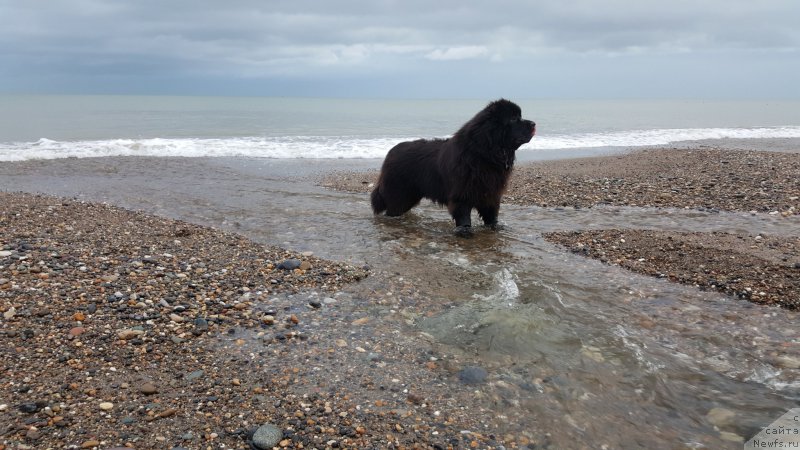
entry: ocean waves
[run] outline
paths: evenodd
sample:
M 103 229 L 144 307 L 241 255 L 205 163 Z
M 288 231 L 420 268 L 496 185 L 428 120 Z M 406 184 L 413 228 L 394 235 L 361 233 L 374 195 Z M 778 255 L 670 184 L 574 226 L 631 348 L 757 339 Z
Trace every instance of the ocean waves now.
M 105 140 L 59 141 L 43 138 L 33 142 L 0 142 L 0 161 L 18 161 L 38 159 L 79 158 L 122 156 L 174 157 L 244 157 L 294 159 L 311 159 L 326 158 L 343 159 L 384 157 L 390 148 L 400 142 L 416 138 L 409 137 L 308 136 L 288 136 L 284 137 L 182 138 L 114 139 Z M 545 128 L 529 143 L 522 147 L 519 151 L 604 148 L 608 147 L 625 148 L 665 145 L 678 142 L 702 141 L 720 139 L 757 139 L 800 138 L 800 126 L 779 127 L 655 129 L 548 135 Z

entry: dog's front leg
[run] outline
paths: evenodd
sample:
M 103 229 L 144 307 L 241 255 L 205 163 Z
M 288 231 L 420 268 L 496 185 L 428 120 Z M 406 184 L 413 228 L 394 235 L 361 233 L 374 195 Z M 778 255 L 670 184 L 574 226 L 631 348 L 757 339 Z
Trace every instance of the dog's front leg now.
M 448 209 L 456 224 L 455 234 L 462 237 L 468 237 L 472 235 L 471 216 L 472 205 L 465 203 L 451 201 L 448 206 Z

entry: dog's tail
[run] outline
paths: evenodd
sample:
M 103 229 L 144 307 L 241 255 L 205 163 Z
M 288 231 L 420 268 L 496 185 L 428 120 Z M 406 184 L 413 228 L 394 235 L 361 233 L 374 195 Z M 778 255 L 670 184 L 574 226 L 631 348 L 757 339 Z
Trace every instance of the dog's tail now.
M 376 186 L 374 190 L 372 191 L 371 196 L 371 203 L 374 214 L 379 214 L 387 209 L 387 205 L 385 200 L 379 191 L 379 187 Z

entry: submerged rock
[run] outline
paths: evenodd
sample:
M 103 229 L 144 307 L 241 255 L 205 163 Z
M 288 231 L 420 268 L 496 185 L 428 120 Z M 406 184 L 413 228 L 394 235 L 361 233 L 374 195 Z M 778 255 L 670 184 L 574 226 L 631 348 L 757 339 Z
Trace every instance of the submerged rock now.
M 478 384 L 484 382 L 488 376 L 488 372 L 484 368 L 477 366 L 467 366 L 460 371 L 458 375 L 461 382 L 465 384 Z

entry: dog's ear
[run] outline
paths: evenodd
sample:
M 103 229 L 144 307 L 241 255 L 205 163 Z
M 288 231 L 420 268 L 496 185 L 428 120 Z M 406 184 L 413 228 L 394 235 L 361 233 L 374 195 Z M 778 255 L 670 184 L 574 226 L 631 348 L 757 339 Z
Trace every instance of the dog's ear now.
M 472 126 L 468 128 L 468 137 L 470 145 L 474 150 L 483 153 L 491 153 L 496 150 L 495 147 L 500 146 L 504 137 L 502 124 L 497 120 L 497 116 L 490 111 L 492 104 L 474 118 Z

